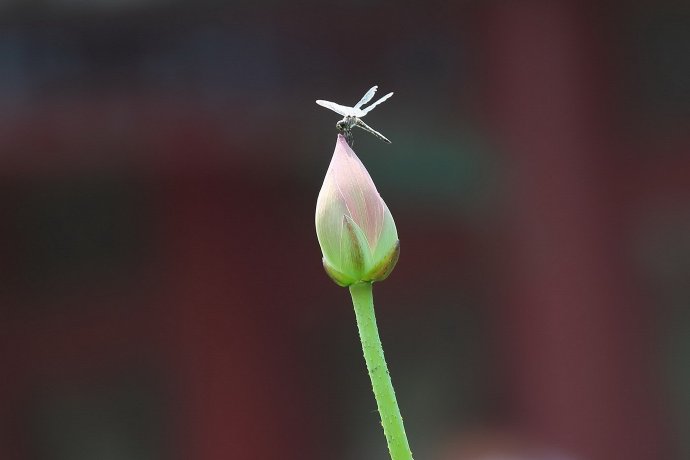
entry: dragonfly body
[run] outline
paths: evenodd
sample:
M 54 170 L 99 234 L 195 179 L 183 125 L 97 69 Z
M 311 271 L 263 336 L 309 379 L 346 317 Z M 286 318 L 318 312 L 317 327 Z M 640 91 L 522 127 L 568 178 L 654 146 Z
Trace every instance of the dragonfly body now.
M 354 107 L 350 107 L 323 100 L 317 100 L 316 103 L 333 111 L 345 117 L 336 124 L 336 128 L 345 135 L 348 144 L 352 145 L 353 141 L 352 134 L 352 128 L 357 127 L 366 131 L 378 138 L 388 143 L 392 143 L 386 137 L 369 126 L 360 119 L 377 106 L 392 96 L 392 92 L 385 95 L 366 108 L 361 107 L 368 103 L 373 97 L 377 90 L 378 86 L 372 86 Z

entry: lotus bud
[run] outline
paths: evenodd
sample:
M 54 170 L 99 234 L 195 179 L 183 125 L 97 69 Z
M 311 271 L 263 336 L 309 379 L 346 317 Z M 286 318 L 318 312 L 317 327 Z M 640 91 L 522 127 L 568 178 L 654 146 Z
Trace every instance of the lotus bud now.
M 378 192 L 372 179 L 362 163 L 348 144 L 342 135 L 338 135 L 334 153 L 317 200 L 315 223 L 318 240 L 323 254 L 323 265 L 328 275 L 341 287 L 363 282 L 381 281 L 389 275 L 398 260 L 399 252 L 399 242 L 394 221 L 388 208 Z

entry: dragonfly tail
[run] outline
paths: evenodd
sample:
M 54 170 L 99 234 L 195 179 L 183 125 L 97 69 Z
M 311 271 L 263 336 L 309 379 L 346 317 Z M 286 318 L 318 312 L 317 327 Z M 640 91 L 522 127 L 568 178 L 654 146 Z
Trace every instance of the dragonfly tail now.
M 391 141 L 389 140 L 384 136 L 369 126 L 364 122 L 360 119 L 358 118 L 356 123 L 355 126 L 356 126 L 363 130 L 368 132 L 384 142 L 391 144 Z

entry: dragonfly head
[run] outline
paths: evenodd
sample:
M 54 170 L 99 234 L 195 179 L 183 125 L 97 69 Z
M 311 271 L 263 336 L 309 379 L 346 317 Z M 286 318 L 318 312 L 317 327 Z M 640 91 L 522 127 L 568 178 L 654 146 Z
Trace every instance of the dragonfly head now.
M 347 142 L 352 148 L 353 144 L 353 140 L 352 129 L 357 123 L 357 118 L 353 116 L 347 116 L 336 123 L 336 128 L 339 132 L 343 134 Z
M 346 117 L 336 123 L 336 129 L 340 132 L 345 132 L 349 131 L 355 126 L 357 121 L 356 117 L 352 116 L 346 116 Z

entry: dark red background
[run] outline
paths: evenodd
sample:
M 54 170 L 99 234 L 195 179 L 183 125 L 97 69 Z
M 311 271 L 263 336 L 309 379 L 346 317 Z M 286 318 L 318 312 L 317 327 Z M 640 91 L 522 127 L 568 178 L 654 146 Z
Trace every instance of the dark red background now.
M 419 459 L 477 459 L 486 452 L 544 449 L 585 460 L 686 458 L 689 453 L 690 251 L 690 11 L 679 2 L 620 3 L 559 1 L 432 3 L 409 7 L 384 2 L 339 4 L 262 2 L 240 4 L 132 1 L 124 3 L 6 2 L 0 23 L 0 370 L 0 459 L 316 459 L 385 458 L 386 452 L 360 354 L 347 291 L 334 286 L 322 271 L 313 224 L 314 203 L 334 145 L 337 116 L 312 103 L 317 97 L 352 104 L 373 84 L 397 94 L 366 119 L 394 142 L 390 147 L 358 132 L 355 147 L 396 219 L 402 246 L 400 262 L 389 280 L 374 288 L 381 331 L 413 449 Z

